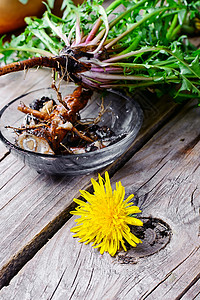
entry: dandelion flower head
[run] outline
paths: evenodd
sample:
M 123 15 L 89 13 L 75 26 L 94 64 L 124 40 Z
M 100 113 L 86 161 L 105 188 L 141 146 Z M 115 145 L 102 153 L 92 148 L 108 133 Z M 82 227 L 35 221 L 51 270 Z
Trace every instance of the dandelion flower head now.
M 108 171 L 105 174 L 105 181 L 99 174 L 99 184 L 95 179 L 91 179 L 94 191 L 94 195 L 84 190 L 80 190 L 81 195 L 87 202 L 77 199 L 73 200 L 79 205 L 75 210 L 70 213 L 80 216 L 79 218 L 74 221 L 78 224 L 70 230 L 75 233 L 74 237 L 80 238 L 80 242 L 84 242 L 86 244 L 93 242 L 92 246 L 95 248 L 99 248 L 101 255 L 106 251 L 113 257 L 121 247 L 121 245 L 126 252 L 125 239 L 131 246 L 135 247 L 137 243 L 141 243 L 141 240 L 134 235 L 131 231 L 129 225 L 141 226 L 143 225 L 142 221 L 130 215 L 142 212 L 139 207 L 135 206 L 131 200 L 135 195 L 131 195 L 124 201 L 125 193 L 125 189 L 120 182 L 116 183 L 116 190 L 113 191 L 110 182 Z

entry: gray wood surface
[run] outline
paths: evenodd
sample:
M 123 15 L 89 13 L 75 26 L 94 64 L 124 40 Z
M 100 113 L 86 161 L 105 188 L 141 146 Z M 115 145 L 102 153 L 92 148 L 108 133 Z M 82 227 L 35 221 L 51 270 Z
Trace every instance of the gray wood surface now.
M 0 300 L 36 300 L 40 299 L 67 300 L 122 300 L 131 299 L 166 300 L 181 299 L 185 300 L 200 299 L 200 252 L 199 248 L 200 224 L 200 179 L 199 156 L 200 144 L 199 109 L 195 108 L 190 103 L 175 119 L 170 118 L 181 109 L 170 101 L 168 96 L 158 101 L 153 95 L 150 97 L 140 93 L 137 97 L 144 111 L 145 121 L 139 135 L 130 149 L 117 161 L 107 168 L 110 174 L 115 176 L 111 179 L 114 187 L 115 181 L 121 180 L 126 189 L 126 194 L 135 193 L 135 201 L 143 210 L 142 216 L 148 219 L 155 218 L 169 225 L 169 241 L 162 245 L 162 238 L 158 239 L 154 231 L 145 231 L 150 243 L 145 242 L 135 249 L 131 249 L 127 252 L 120 252 L 115 258 L 111 258 L 108 254 L 100 255 L 98 251 L 80 243 L 71 236 L 70 229 L 74 224 L 74 217 L 70 218 L 69 212 L 73 206 L 72 198 L 79 196 L 79 189 L 90 188 L 90 177 L 96 178 L 97 174 L 92 174 L 85 176 L 56 178 L 51 176 L 41 175 L 27 167 L 8 152 L 4 145 L 0 141 L 0 289 Z M 51 75 L 49 70 L 31 70 L 27 73 L 21 72 L 7 75 L 0 78 L 0 108 L 14 98 L 31 90 L 51 85 Z M 198 39 L 193 39 L 193 43 L 199 44 Z M 9 287 L 3 286 L 11 281 Z M 107 5 L 112 1 L 107 1 Z
M 51 79 L 49 75 L 49 70 L 41 69 L 35 70 L 37 69 L 32 69 L 27 72 L 21 71 L 21 72 L 9 74 L 1 77 L 0 80 L 0 109 L 1 109 L 8 103 L 12 100 L 23 94 L 29 92 L 27 91 L 33 90 L 39 88 L 46 87 L 50 86 L 51 82 Z M 8 152 L 5 146 L 0 141 L 0 160 Z
M 148 218 L 155 218 L 166 223 L 171 228 L 170 240 L 161 250 L 147 256 L 141 254 L 147 249 L 140 248 L 120 253 L 112 259 L 108 254 L 100 255 L 97 249 L 93 249 L 90 245 L 79 244 L 78 239 L 73 238 L 70 229 L 74 224 L 74 218 L 70 219 L 51 239 L 20 271 L 11 281 L 9 286 L 3 288 L 0 292 L 0 299 L 60 299 L 114 300 L 143 299 L 189 299 L 199 299 L 200 281 L 200 183 L 200 166 L 199 161 L 200 143 L 199 120 L 200 112 L 194 103 L 189 103 L 182 111 L 155 134 L 112 178 L 113 185 L 120 180 L 125 187 L 127 195 L 134 192 L 136 203 L 142 208 L 142 216 Z
M 4 286 L 20 269 L 55 233 L 70 217 L 69 211 L 72 207 L 72 200 L 79 195 L 79 190 L 90 186 L 90 178 L 98 175 L 92 174 L 87 176 L 67 177 L 57 178 L 50 176 L 40 175 L 26 166 L 6 150 L 2 143 L 0 143 L 0 200 L 0 287 Z M 145 122 L 138 137 L 129 151 L 109 168 L 111 175 L 130 157 L 167 121 L 177 108 L 175 104 L 168 100 L 158 100 L 154 97 L 150 100 L 147 96 L 141 95 L 137 95 L 136 99 L 139 99 L 144 110 L 145 116 Z M 1 106 L 23 93 L 46 86 L 49 86 L 51 82 L 51 75 L 50 71 L 44 70 L 32 70 L 26 76 L 24 81 L 24 72 L 1 77 L 0 99 Z

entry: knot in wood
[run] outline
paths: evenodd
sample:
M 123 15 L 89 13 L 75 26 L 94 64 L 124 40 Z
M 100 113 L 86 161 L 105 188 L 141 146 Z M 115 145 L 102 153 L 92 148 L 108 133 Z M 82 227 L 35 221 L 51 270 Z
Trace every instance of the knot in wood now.
M 120 252 L 117 257 L 118 261 L 123 264 L 129 264 L 137 263 L 138 258 L 141 258 L 152 255 L 156 253 L 165 247 L 169 242 L 171 238 L 171 230 L 168 224 L 162 220 L 157 218 L 149 217 L 140 218 L 143 222 L 143 226 L 135 227 L 137 226 L 130 226 L 132 233 L 136 236 L 142 240 L 142 244 L 138 244 L 136 248 L 126 244 L 127 252 Z

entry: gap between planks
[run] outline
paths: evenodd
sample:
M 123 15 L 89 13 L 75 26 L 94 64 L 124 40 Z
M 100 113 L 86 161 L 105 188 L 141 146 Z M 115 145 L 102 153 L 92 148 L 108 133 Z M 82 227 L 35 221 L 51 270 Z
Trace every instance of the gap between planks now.
M 0 275 L 1 283 L 1 287 L 9 283 L 12 277 L 16 275 L 26 262 L 31 259 L 40 248 L 58 231 L 68 219 L 70 217 L 69 212 L 73 207 L 72 199 L 79 196 L 79 189 L 91 189 L 91 185 L 89 181 L 91 177 L 97 178 L 97 174 L 91 174 L 91 175 L 79 177 L 79 180 L 75 179 L 69 180 L 68 178 L 59 180 L 62 181 L 61 188 L 64 189 L 64 185 L 68 183 L 70 189 L 74 188 L 74 193 L 71 193 L 71 199 L 68 198 L 66 203 L 62 198 L 57 200 L 60 206 L 58 210 L 55 209 L 56 203 L 54 205 L 54 213 L 52 213 L 51 218 L 42 223 L 42 225 L 39 224 L 37 230 L 29 229 L 31 233 L 24 239 L 21 238 L 20 246 L 15 247 L 11 247 L 12 251 L 4 258 L 4 262 L 1 266 Z M 180 107 L 176 105 L 168 99 L 162 99 L 158 101 L 156 98 L 151 100 L 148 95 L 138 94 L 137 97 L 144 111 L 145 119 L 141 132 L 127 153 L 116 162 L 111 165 L 108 169 L 111 175 L 115 173 L 124 163 L 150 139 L 150 137 L 164 125 Z M 16 170 L 16 174 L 12 175 L 13 170 L 11 165 L 10 172 L 13 177 L 13 182 L 21 182 L 20 174 L 23 172 L 27 172 L 27 167 L 24 171 Z M 40 185 L 39 180 L 42 177 L 32 171 L 29 185 L 34 181 Z M 14 200 L 17 206 L 18 200 L 24 201 L 23 197 L 19 197 L 20 193 L 20 189 L 14 197 L 9 202 L 9 206 Z M 12 244 L 12 239 L 20 242 L 20 237 L 9 236 L 8 242 Z M 55 184 L 54 179 L 48 179 L 51 177 L 46 176 L 47 183 L 50 180 L 51 184 Z M 27 190 L 27 185 L 22 188 Z M 65 191 L 67 195 L 68 186 Z M 23 225 L 23 221 L 20 227 L 20 229 Z M 9 197 L 9 193 L 5 194 Z M 49 210 L 53 210 L 50 206 Z M 19 234 L 16 230 L 15 234 Z M 4 243 L 6 246 L 6 239 Z
M 125 265 L 118 262 L 117 258 L 111 258 L 107 253 L 100 255 L 97 249 L 92 249 L 90 245 L 80 244 L 78 240 L 73 238 L 70 229 L 74 224 L 74 217 L 65 224 L 44 247 L 40 249 L 33 259 L 27 263 L 13 279 L 8 287 L 4 287 L 0 293 L 1 300 L 11 299 L 16 300 L 20 299 L 33 300 L 39 299 L 108 300 L 127 300 L 132 299 L 137 300 L 146 299 L 150 300 L 159 299 L 173 300 L 178 299 L 184 295 L 187 299 L 192 299 L 198 295 L 199 283 L 200 256 L 199 239 L 199 222 L 200 188 L 199 179 L 200 173 L 199 160 L 200 142 L 193 143 L 199 133 L 199 111 L 191 105 L 184 108 L 174 119 L 155 134 L 151 140 L 140 149 L 126 164 L 123 168 L 116 172 L 112 179 L 113 183 L 120 180 L 130 194 L 136 190 L 136 197 L 145 217 L 150 215 L 160 218 L 169 224 L 172 230 L 172 238 L 165 248 L 153 255 L 139 259 L 133 264 Z M 187 298 L 188 293 L 193 298 Z

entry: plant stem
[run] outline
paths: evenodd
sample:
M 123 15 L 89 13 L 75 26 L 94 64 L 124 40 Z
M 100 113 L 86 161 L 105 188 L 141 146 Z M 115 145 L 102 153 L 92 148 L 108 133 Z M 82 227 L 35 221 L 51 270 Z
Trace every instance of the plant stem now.
M 97 21 L 88 35 L 86 39 L 85 44 L 87 44 L 93 39 L 102 23 L 101 17 L 99 17 Z
M 123 2 L 120 0 L 116 0 L 114 1 L 106 8 L 106 12 L 109 14 L 111 12 Z
M 139 26 L 143 23 L 149 19 L 153 16 L 170 8 L 166 7 L 163 7 L 165 8 L 161 8 L 156 10 L 151 13 L 150 13 L 145 16 L 139 21 L 137 22 L 124 32 L 108 44 L 104 47 L 107 49 L 109 49 L 111 47 L 121 39 L 130 33 Z
M 79 44 L 81 41 L 81 37 L 82 37 L 81 33 L 80 24 L 80 18 L 78 14 L 77 13 L 76 22 L 76 28 L 75 26 L 76 30 L 76 34 L 75 45 L 79 45 Z
M 133 80 L 150 81 L 159 80 L 160 78 L 160 76 L 158 76 L 150 77 L 148 74 L 148 77 L 145 77 L 145 75 L 137 75 L 139 76 L 131 75 L 113 74 L 103 73 L 97 72 L 86 71 L 83 75 L 90 78 L 101 79 L 101 78 L 105 80 Z M 169 80 L 173 79 L 177 79 L 179 78 L 175 75 L 170 76 L 166 77 Z
M 146 0 L 143 0 L 139 2 L 129 9 L 122 13 L 109 24 L 109 29 L 110 29 L 117 23 L 122 19 L 129 13 L 134 10 L 138 7 L 146 2 Z M 96 37 L 92 40 L 91 44 L 95 44 L 101 39 L 105 32 L 105 29 L 102 29 Z M 118 2 L 118 0 L 115 1 Z M 107 9 L 106 10 L 107 12 Z
M 176 27 L 178 19 L 178 14 L 176 14 L 173 19 L 170 27 L 168 30 L 167 35 L 166 33 L 166 38 L 169 40 L 171 40 L 171 36 L 173 32 L 175 27 Z
M 115 56 L 119 56 L 130 52 L 135 50 L 139 44 L 141 40 L 141 36 L 138 34 L 135 38 L 131 45 L 126 49 Z
M 8 50 L 17 51 L 31 52 L 40 54 L 46 56 L 51 57 L 55 56 L 50 52 L 48 52 L 48 51 L 33 47 L 30 48 L 26 46 L 23 46 L 13 47 L 10 46 L 6 48 L 0 48 L 0 52 L 2 53 L 8 51 Z
M 122 63 L 124 62 L 120 63 L 121 62 L 117 63 L 109 63 L 107 66 L 108 69 L 108 66 L 113 67 L 118 67 L 132 69 L 140 70 L 157 69 L 168 70 L 169 72 L 169 70 L 173 71 L 171 67 L 167 66 L 168 67 L 157 65 L 143 64 L 127 63 Z M 106 65 L 105 66 L 106 68 Z
M 128 14 L 136 9 L 143 4 L 144 4 L 148 1 L 145 0 L 143 0 L 139 2 L 132 7 L 122 13 L 110 23 L 109 28 L 110 26 L 110 29 L 122 19 Z
M 102 6 L 100 6 L 100 9 L 102 16 L 105 26 L 105 32 L 103 37 L 96 49 L 92 52 L 94 54 L 98 52 L 102 47 L 106 39 L 109 32 L 109 26 L 108 17 L 106 13 L 106 12 Z
M 156 81 L 151 81 L 139 83 L 133 83 L 135 84 L 130 83 L 118 84 L 104 84 L 100 85 L 100 88 L 111 88 L 115 89 L 123 87 L 126 88 L 132 88 L 134 89 L 139 88 L 143 88 L 150 87 L 154 85 L 159 85 L 169 83 L 177 82 L 177 80 L 171 80 L 167 81 L 160 82 Z
M 174 29 L 174 30 L 171 35 L 171 40 L 175 39 L 173 38 L 176 37 L 177 35 L 180 31 L 182 27 L 180 24 Z
M 106 63 L 108 63 L 117 61 L 122 60 L 126 58 L 128 58 L 132 56 L 136 56 L 143 53 L 147 52 L 156 51 L 160 51 L 161 49 L 157 47 L 152 47 L 148 48 L 145 48 L 135 51 L 130 52 L 123 55 L 118 56 L 114 56 L 110 58 L 103 61 L 101 62 Z

